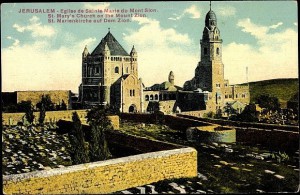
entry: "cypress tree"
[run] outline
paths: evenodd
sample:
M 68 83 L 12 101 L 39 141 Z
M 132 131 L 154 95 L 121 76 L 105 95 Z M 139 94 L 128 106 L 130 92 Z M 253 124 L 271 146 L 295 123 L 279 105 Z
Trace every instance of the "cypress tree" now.
M 44 105 L 42 104 L 40 108 L 39 125 L 40 123 L 41 127 L 43 125 L 46 113 Z
M 91 109 L 87 114 L 87 120 L 91 128 L 90 152 L 90 159 L 92 162 L 97 161 L 105 160 L 110 158 L 112 156 L 109 150 L 105 136 L 105 132 L 113 129 L 109 119 L 108 120 L 107 115 L 106 113 L 107 109 L 104 109 L 98 106 Z
M 27 121 L 31 124 L 32 124 L 35 116 L 34 117 L 33 107 L 31 103 L 31 101 L 29 106 L 26 110 L 25 116 Z
M 69 138 L 71 146 L 70 153 L 73 163 L 74 164 L 80 164 L 89 162 L 88 149 L 88 148 L 86 145 L 83 129 L 82 131 L 82 125 L 78 115 L 77 112 L 73 112 L 72 119 L 73 123 L 71 131 L 69 134 Z

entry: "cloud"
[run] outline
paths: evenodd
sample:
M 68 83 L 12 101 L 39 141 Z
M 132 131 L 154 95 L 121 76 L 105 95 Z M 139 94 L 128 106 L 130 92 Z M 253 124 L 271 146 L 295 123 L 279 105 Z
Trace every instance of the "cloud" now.
M 89 9 L 98 9 L 102 10 L 108 8 L 110 5 L 111 4 L 106 2 L 104 3 L 97 3 L 99 4 L 95 3 L 84 3 L 84 8 Z
M 217 6 L 216 11 L 218 14 L 219 15 L 223 17 L 234 16 L 236 14 L 236 10 L 235 7 L 230 6 L 226 5 L 227 6 L 218 7 Z
M 257 25 L 251 22 L 250 18 L 245 18 L 247 19 L 242 19 L 238 21 L 237 26 L 240 27 L 241 27 L 243 32 L 249 33 L 256 38 L 260 39 L 261 38 L 265 36 L 265 35 L 268 31 L 269 30 L 268 27 L 264 26 Z
M 78 87 L 81 82 L 81 54 L 85 46 L 86 45 L 90 46 L 95 44 L 97 38 L 91 37 L 83 38 L 79 38 L 67 32 L 59 33 L 59 36 L 66 37 L 70 37 L 73 41 L 65 39 L 61 47 L 58 48 L 54 47 L 55 41 L 53 41 L 53 37 L 48 37 L 44 39 L 34 39 L 35 42 L 19 44 L 19 40 L 15 39 L 11 36 L 7 36 L 6 38 L 14 41 L 11 46 L 2 49 L 1 53 L 2 61 L 2 90 L 5 91 L 28 90 L 55 90 L 59 89 L 66 90 L 71 90 L 74 92 L 78 92 Z M 32 18 L 31 22 L 35 23 L 39 21 L 37 18 Z
M 162 28 L 159 21 L 148 18 L 133 18 L 140 26 L 138 29 L 125 34 L 124 39 L 125 43 L 129 46 L 134 45 L 138 53 L 139 73 L 139 77 L 142 77 L 143 81 L 146 86 L 150 86 L 156 83 L 160 83 L 166 81 L 171 70 L 175 73 L 175 84 L 181 86 L 182 86 L 185 81 L 191 79 L 195 71 L 189 67 L 196 67 L 198 52 L 197 46 L 195 49 L 193 42 L 187 34 L 181 34 L 172 28 Z
M 242 31 L 251 35 L 256 38 L 257 44 L 256 46 L 248 44 L 242 44 L 234 42 L 224 46 L 223 49 L 223 60 L 225 67 L 225 74 L 227 78 L 231 78 L 230 83 L 239 83 L 246 82 L 246 66 L 249 70 L 249 81 L 253 81 L 280 78 L 298 78 L 298 33 L 292 29 L 287 29 L 277 32 L 270 33 L 269 30 L 276 28 L 282 24 L 281 22 L 270 26 L 264 26 L 252 23 L 249 19 L 241 19 L 237 25 L 242 28 Z
M 282 25 L 284 23 L 280 22 L 274 25 L 272 25 L 268 28 L 275 29 Z
M 23 32 L 22 33 L 26 31 L 31 32 L 32 37 L 51 37 L 56 33 L 55 29 L 51 26 L 47 25 L 42 25 L 39 18 L 37 16 L 33 16 L 33 17 L 29 19 L 29 24 L 23 26 L 18 24 L 14 24 L 13 27 L 14 28 L 19 32 Z
M 10 36 L 5 37 L 9 40 L 13 40 L 14 41 L 12 45 L 11 47 L 10 45 L 11 48 L 19 45 L 20 41 L 19 40 L 14 38 Z
M 199 19 L 201 15 L 200 11 L 198 10 L 197 6 L 193 5 L 191 5 L 191 6 L 185 9 L 182 13 L 182 14 L 179 15 L 174 13 L 173 16 L 175 17 L 170 17 L 167 19 L 174 20 L 178 20 L 182 18 L 183 17 L 188 14 L 189 16 L 190 14 L 190 18 L 195 19 Z
M 184 10 L 184 13 L 187 13 L 191 15 L 191 18 L 196 19 L 200 18 L 200 12 L 196 6 L 194 5 L 192 5 L 192 6 Z

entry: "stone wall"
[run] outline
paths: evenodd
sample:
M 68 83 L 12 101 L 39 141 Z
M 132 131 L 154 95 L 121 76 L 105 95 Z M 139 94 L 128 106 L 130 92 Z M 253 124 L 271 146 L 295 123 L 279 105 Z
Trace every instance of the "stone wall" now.
M 255 123 L 245 122 L 232 121 L 216 119 L 200 118 L 192 116 L 182 115 L 178 115 L 183 117 L 197 120 L 203 122 L 208 122 L 227 126 L 231 126 L 235 127 L 236 131 L 236 141 L 254 145 L 259 144 L 268 147 L 272 150 L 290 150 L 294 151 L 299 149 L 299 127 L 297 126 L 280 125 L 270 124 Z
M 255 145 L 259 144 L 271 150 L 287 151 L 291 151 L 294 152 L 299 149 L 299 132 L 292 132 L 281 130 L 269 130 L 265 129 L 245 128 L 236 128 L 236 136 L 237 142 L 241 142 L 246 143 L 251 145 Z
M 228 120 L 219 119 L 203 118 L 199 118 L 196 113 L 194 114 L 191 112 L 183 112 L 185 113 L 177 114 L 177 116 L 191 119 L 203 122 L 214 123 L 214 124 L 225 125 L 240 127 L 253 128 L 267 129 L 272 130 L 278 130 L 276 129 L 290 131 L 295 132 L 299 132 L 299 126 L 284 125 L 270 124 L 263 123 L 247 122 L 232 121 Z M 192 115 L 189 114 L 192 113 Z
M 64 101 L 67 106 L 67 109 L 71 109 L 72 102 L 71 101 L 71 91 L 69 90 L 53 90 L 49 91 L 17 91 L 17 103 L 21 102 L 22 101 L 26 101 L 30 100 L 35 107 L 37 103 L 41 101 L 42 94 L 43 95 L 49 95 L 51 99 L 54 104 L 59 105 L 62 103 L 62 99 Z
M 86 124 L 86 118 L 87 110 L 66 110 L 64 111 L 46 111 L 45 121 L 43 122 L 57 122 L 57 121 L 62 119 L 71 121 L 72 119 L 72 113 L 76 111 L 79 116 L 80 119 L 83 124 Z M 17 125 L 18 122 L 22 122 L 24 121 L 23 116 L 24 118 L 25 113 L 2 113 L 3 121 L 3 125 Z M 114 128 L 115 129 L 119 129 L 119 117 L 117 116 L 109 116 L 108 118 L 110 119 Z M 35 118 L 35 123 L 38 123 L 39 113 L 40 112 L 34 112 Z
M 167 114 L 169 114 L 175 112 L 175 110 L 176 100 L 166 100 L 164 101 L 159 101 L 159 110 L 164 113 Z
M 137 155 L 102 161 L 49 170 L 26 173 L 13 175 L 3 176 L 3 191 L 8 194 L 16 193 L 19 194 L 25 193 L 30 194 L 93 194 L 111 193 L 129 188 L 148 184 L 162 180 L 168 179 L 194 177 L 197 177 L 197 152 L 195 149 L 167 143 L 150 140 L 145 141 L 146 138 L 139 138 L 128 135 L 121 139 L 122 143 L 130 147 L 135 147 L 144 143 L 154 147 L 145 147 L 140 150 L 148 151 L 166 148 L 167 150 L 146 153 Z M 114 138 L 118 137 L 115 131 L 113 137 Z M 114 142 L 119 141 L 116 138 Z
M 200 126 L 204 126 L 211 125 L 211 123 L 207 122 L 203 122 L 191 119 L 184 118 L 170 115 L 165 115 L 163 116 L 164 124 L 169 126 L 171 128 L 177 130 L 184 131 L 189 127 Z M 120 116 L 121 120 L 129 120 L 137 122 L 150 123 L 155 123 L 155 115 L 153 114 L 137 114 L 121 113 Z

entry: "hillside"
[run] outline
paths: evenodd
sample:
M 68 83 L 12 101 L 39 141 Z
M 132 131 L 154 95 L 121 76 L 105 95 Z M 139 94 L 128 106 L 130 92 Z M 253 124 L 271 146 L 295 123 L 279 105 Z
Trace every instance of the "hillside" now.
M 286 106 L 286 102 L 293 98 L 299 91 L 299 79 L 297 78 L 289 78 L 287 79 L 276 79 L 260 81 L 252 82 L 249 83 L 250 87 L 250 92 L 251 102 L 254 102 L 256 98 L 257 97 L 261 95 L 268 95 L 273 96 L 278 98 L 282 108 Z

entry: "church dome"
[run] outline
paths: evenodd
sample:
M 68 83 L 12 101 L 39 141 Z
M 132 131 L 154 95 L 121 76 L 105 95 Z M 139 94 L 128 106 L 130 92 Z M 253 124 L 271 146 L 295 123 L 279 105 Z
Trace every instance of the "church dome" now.
M 211 10 L 206 14 L 205 25 L 207 27 L 215 26 L 217 25 L 217 21 L 216 14 Z

